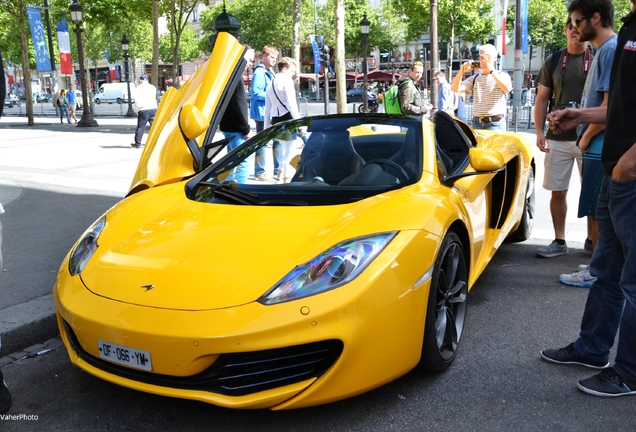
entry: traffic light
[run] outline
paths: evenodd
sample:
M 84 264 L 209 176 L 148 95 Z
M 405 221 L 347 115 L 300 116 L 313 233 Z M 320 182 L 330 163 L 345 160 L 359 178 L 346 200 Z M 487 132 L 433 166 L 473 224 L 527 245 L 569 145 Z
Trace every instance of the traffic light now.
M 321 55 L 322 59 L 322 63 L 325 68 L 328 68 L 330 65 L 330 49 L 327 45 L 323 45 Z

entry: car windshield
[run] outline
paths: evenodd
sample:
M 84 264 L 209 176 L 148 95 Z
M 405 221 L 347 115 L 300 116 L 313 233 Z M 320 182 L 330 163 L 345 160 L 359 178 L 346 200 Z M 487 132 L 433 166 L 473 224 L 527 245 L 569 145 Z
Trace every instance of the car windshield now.
M 375 115 L 332 115 L 316 117 L 308 117 L 280 123 L 260 133 L 225 155 L 220 154 L 215 163 L 188 182 L 187 190 L 190 198 L 198 201 L 231 204 L 262 205 L 325 205 L 349 203 L 414 183 L 420 178 L 422 170 L 422 124 L 419 118 L 403 116 Z M 254 161 L 257 157 L 265 159 L 266 174 L 254 177 Z M 278 172 L 274 175 L 274 154 L 281 160 Z

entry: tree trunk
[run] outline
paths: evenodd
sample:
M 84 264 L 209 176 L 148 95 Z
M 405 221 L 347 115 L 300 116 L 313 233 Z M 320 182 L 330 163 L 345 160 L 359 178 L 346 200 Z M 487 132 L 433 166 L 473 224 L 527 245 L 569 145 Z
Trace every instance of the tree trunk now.
M 28 22 L 26 14 L 26 9 L 22 9 L 21 12 L 20 26 L 21 40 L 23 71 L 23 78 L 26 107 L 26 112 L 29 126 L 34 126 L 34 121 L 32 92 L 31 81 L 31 74 L 29 62 L 29 48 L 27 36 L 26 23 Z
M 296 91 L 298 96 L 300 96 L 299 87 L 300 84 L 299 75 L 302 71 L 300 64 L 300 30 L 301 12 L 301 8 L 302 0 L 294 0 L 293 11 L 293 59 L 297 62 L 299 69 L 297 74 L 295 78 L 295 85 Z
M 151 80 L 152 84 L 159 88 L 158 64 L 159 60 L 159 28 L 158 24 L 159 14 L 159 0 L 152 0 L 152 15 L 153 37 L 152 57 Z

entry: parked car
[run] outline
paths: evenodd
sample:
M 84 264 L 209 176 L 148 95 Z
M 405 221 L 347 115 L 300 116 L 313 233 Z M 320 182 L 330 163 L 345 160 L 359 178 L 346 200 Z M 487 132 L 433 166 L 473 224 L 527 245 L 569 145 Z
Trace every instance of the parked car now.
M 183 89 L 169 89 L 157 111 L 127 197 L 105 213 L 76 242 L 60 267 L 53 293 L 61 337 L 72 362 L 82 370 L 116 384 L 151 393 L 196 400 L 232 408 L 291 409 L 327 403 L 369 391 L 407 373 L 417 365 L 426 371 L 441 372 L 455 360 L 466 322 L 467 296 L 505 238 L 520 242 L 531 235 L 534 211 L 534 148 L 522 134 L 478 131 L 441 111 L 434 117 L 375 114 L 337 114 L 302 118 L 275 124 L 224 155 L 223 150 L 233 137 L 214 142 L 219 121 L 245 67 L 244 47 L 227 32 L 220 32 L 211 56 L 224 62 L 205 62 Z M 237 183 L 236 171 L 273 140 L 288 142 L 296 154 L 287 168 L 290 182 L 250 179 Z M 276 253 L 246 253 L 247 243 L 275 245 Z M 302 130 L 309 138 L 301 151 L 297 131 Z
M 74 90 L 76 94 L 76 98 L 77 102 L 76 109 L 82 109 L 83 107 L 83 95 L 81 90 Z
M 120 104 L 128 102 L 128 87 L 127 83 L 105 83 L 100 87 L 99 91 L 94 98 L 96 104 L 100 104 L 104 102 L 111 104 L 114 102 Z M 132 97 L 132 102 L 134 102 L 134 93 L 135 87 L 131 82 L 130 86 L 130 90 Z
M 5 95 L 4 106 L 11 108 L 14 106 L 20 107 L 21 103 L 20 99 L 14 94 L 10 93 Z
M 363 88 L 359 87 L 355 87 L 357 88 L 352 88 L 347 90 L 346 95 L 347 93 L 347 103 L 360 102 L 362 102 L 363 92 Z
M 36 102 L 41 103 L 50 102 L 51 100 L 51 96 L 50 94 L 45 92 L 40 92 L 42 93 L 38 93 L 36 97 Z

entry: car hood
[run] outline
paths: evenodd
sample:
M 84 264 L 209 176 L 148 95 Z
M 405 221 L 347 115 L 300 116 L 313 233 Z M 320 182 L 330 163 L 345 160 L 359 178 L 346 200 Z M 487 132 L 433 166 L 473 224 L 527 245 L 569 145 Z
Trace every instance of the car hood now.
M 221 115 L 225 110 L 236 85 L 242 82 L 242 74 L 245 64 L 243 57 L 246 48 L 227 32 L 220 32 L 216 40 L 211 56 L 179 90 L 171 86 L 163 95 L 151 128 L 141 157 L 130 187 L 129 195 L 141 190 L 163 184 L 177 182 L 205 168 L 206 156 L 206 145 L 210 145 L 216 131 Z
M 345 205 L 298 207 L 243 206 L 203 203 L 185 199 L 182 184 L 167 186 L 149 199 L 121 203 L 107 214 L 107 225 L 99 240 L 99 246 L 80 275 L 87 289 L 98 295 L 128 303 L 160 308 L 187 310 L 206 310 L 231 307 L 255 301 L 297 265 L 305 263 L 340 241 L 368 234 L 397 230 L 397 224 L 405 225 L 405 220 L 393 222 L 396 207 L 404 206 L 405 215 L 410 205 L 399 195 L 388 194 Z M 135 208 L 128 209 L 116 208 L 127 205 Z M 137 195 L 143 195 L 160 191 L 156 190 Z M 421 212 L 417 219 L 421 222 Z

